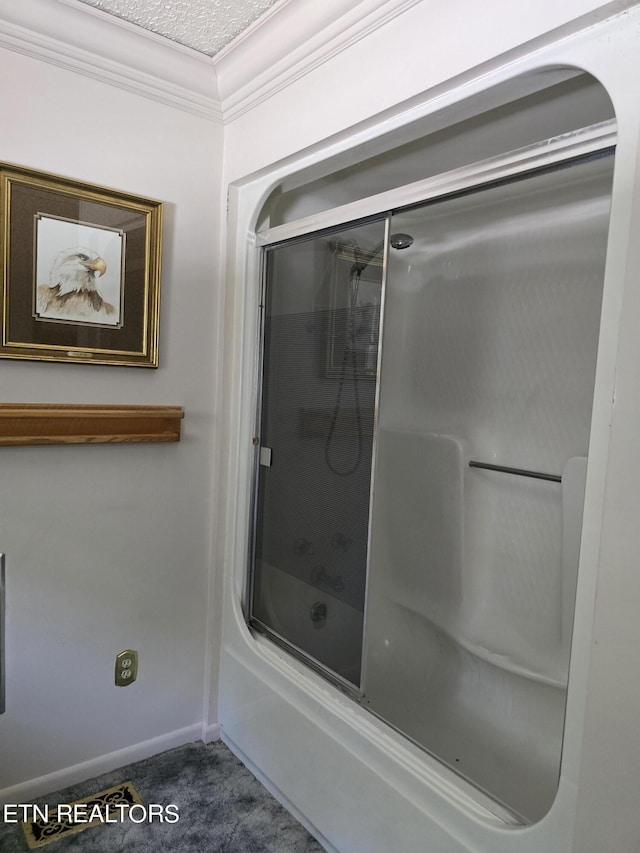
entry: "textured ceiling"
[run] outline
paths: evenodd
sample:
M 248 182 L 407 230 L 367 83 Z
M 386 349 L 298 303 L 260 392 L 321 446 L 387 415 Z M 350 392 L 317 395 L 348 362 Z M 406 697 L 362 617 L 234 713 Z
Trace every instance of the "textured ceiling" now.
M 229 43 L 278 0 L 82 0 L 80 1 L 203 53 L 212 56 Z

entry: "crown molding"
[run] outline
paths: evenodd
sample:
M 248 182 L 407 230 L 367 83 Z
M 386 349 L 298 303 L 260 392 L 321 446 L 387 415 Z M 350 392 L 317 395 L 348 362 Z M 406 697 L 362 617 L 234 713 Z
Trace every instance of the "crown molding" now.
M 307 0 L 281 0 L 224 49 L 214 56 L 212 62 L 215 69 L 224 122 L 232 121 L 386 23 L 423 0 L 325 0 L 321 3 L 311 3 Z
M 75 0 L 0 0 L 0 47 L 52 64 L 216 122 L 222 123 L 222 115 L 211 58 Z
M 77 0 L 0 0 L 0 46 L 100 81 L 221 124 L 229 123 L 424 0 L 280 0 L 213 58 L 138 27 Z M 634 5 L 639 0 L 610 0 L 602 5 L 593 0 L 593 10 L 579 19 L 590 23 Z
M 0 0 L 0 46 L 219 123 L 233 120 L 422 0 L 324 0 L 320 4 L 306 0 L 281 0 L 213 58 L 171 41 L 76 0 Z

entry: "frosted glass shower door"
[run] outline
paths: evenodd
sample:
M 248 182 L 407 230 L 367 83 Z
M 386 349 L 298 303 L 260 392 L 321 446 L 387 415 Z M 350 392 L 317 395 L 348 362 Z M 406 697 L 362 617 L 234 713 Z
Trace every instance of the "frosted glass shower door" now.
M 385 223 L 377 220 L 358 227 L 292 242 L 266 251 L 260 440 L 251 591 L 249 595 L 249 623 L 328 676 L 356 689 L 360 680 L 363 620 L 367 559 L 371 467 Z
M 613 156 L 605 154 L 396 213 L 390 229 L 412 235 L 413 245 L 400 253 L 389 250 L 381 365 L 379 414 L 362 686 L 363 704 L 525 821 L 541 819 L 553 802 L 559 777 L 570 644 L 608 226 Z

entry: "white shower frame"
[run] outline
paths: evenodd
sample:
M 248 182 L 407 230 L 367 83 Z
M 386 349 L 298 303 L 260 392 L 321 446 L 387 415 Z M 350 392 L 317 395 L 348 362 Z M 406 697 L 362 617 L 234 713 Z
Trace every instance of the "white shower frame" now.
M 494 62 L 492 70 L 469 74 L 451 85 L 350 132 L 229 187 L 227 416 L 228 464 L 226 475 L 224 604 L 219 716 L 223 739 L 246 761 L 271 789 L 333 851 L 439 850 L 449 853 L 529 853 L 574 851 L 574 834 L 589 678 L 589 668 L 611 425 L 623 304 L 634 307 L 639 297 L 633 286 L 640 253 L 630 235 L 640 233 L 640 208 L 630 190 L 639 158 L 640 134 L 637 97 L 629 81 L 640 79 L 640 54 L 637 50 L 640 14 L 637 7 L 554 40 L 552 35 Z M 557 796 L 548 814 L 534 826 L 516 827 L 497 817 L 467 784 L 267 640 L 248 631 L 242 610 L 253 473 L 253 436 L 259 357 L 257 326 L 260 271 L 257 218 L 271 190 L 291 177 L 372 140 L 474 97 L 480 100 L 493 88 L 531 73 L 556 68 L 571 68 L 591 74 L 607 90 L 616 114 L 617 144 L 589 458 L 561 775 Z M 261 235 L 260 242 L 271 242 L 279 236 L 275 228 Z M 340 792 L 351 794 L 348 809 Z

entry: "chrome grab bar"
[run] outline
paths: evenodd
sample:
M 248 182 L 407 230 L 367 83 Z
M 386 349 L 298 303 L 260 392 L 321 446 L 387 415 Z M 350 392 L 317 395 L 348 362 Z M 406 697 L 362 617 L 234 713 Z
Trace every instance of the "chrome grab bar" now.
M 469 467 L 489 470 L 514 475 L 562 483 L 562 477 L 558 475 L 529 470 L 503 466 L 475 461 L 469 461 Z

